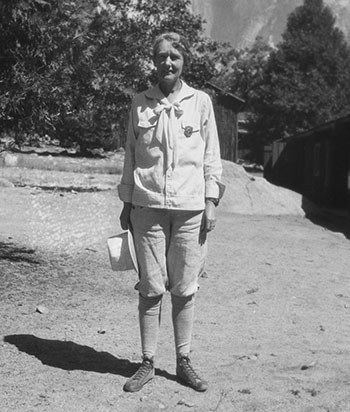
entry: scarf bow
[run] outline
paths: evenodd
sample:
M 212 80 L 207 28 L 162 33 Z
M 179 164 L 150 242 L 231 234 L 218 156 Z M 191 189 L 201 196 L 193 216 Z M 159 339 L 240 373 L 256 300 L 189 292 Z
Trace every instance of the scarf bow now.
M 174 168 L 177 162 L 177 144 L 178 122 L 178 118 L 183 114 L 183 110 L 178 102 L 172 104 L 168 103 L 163 103 L 154 109 L 154 114 L 159 116 L 156 129 L 156 133 L 155 135 L 158 141 L 165 147 L 166 151 L 166 157 L 165 162 L 167 171 L 170 167 Z

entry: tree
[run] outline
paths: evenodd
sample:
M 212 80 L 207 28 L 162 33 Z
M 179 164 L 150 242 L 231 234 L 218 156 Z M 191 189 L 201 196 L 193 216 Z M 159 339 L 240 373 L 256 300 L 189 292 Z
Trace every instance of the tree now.
M 237 95 L 245 101 L 244 107 L 245 117 L 248 123 L 248 132 L 249 130 L 249 125 L 255 125 L 256 119 L 256 114 L 260 110 L 261 92 L 265 84 L 265 71 L 274 48 L 258 37 L 251 48 L 239 49 L 241 50 L 229 49 L 223 50 L 222 58 L 223 62 L 220 72 L 220 76 L 216 79 L 216 83 L 223 89 Z M 260 140 L 252 138 L 257 135 L 253 129 L 240 143 L 240 148 L 249 149 L 251 160 L 256 160 L 256 154 L 260 149 Z
M 246 110 L 253 110 L 252 102 L 254 101 L 256 93 L 264 79 L 264 72 L 271 54 L 274 49 L 258 37 L 251 48 L 226 50 L 224 56 L 226 60 L 220 71 L 220 75 L 217 80 L 218 84 L 224 89 L 243 98 L 246 102 L 245 106 Z
M 8 0 L 0 3 L 0 114 L 0 126 L 2 130 L 9 130 L 15 133 L 18 142 L 22 140 L 21 130 L 34 128 L 34 118 L 37 124 L 37 130 L 41 132 L 42 120 L 46 115 L 45 110 L 39 110 L 38 102 L 41 100 L 43 87 L 45 82 L 43 77 L 45 70 L 46 60 L 39 47 L 44 41 L 43 32 L 41 28 L 40 15 L 44 15 L 48 5 L 43 1 L 16 1 L 12 2 Z
M 304 0 L 304 4 L 296 9 L 288 18 L 287 26 L 277 50 L 272 53 L 264 72 L 264 79 L 257 92 L 257 96 L 254 100 L 254 105 L 256 116 L 253 129 L 261 147 L 265 144 L 275 139 L 290 136 L 350 112 L 350 50 L 342 32 L 335 25 L 335 19 L 330 9 L 320 0 Z
M 53 138 L 57 138 L 65 145 L 78 144 L 82 150 L 91 147 L 115 148 L 123 145 L 128 107 L 132 94 L 149 86 L 155 78 L 151 58 L 151 48 L 155 36 L 164 31 L 176 31 L 185 35 L 194 45 L 195 55 L 186 79 L 193 85 L 201 85 L 215 74 L 215 67 L 206 50 L 215 50 L 216 44 L 203 36 L 201 17 L 192 15 L 189 8 L 190 0 L 179 0 L 172 2 L 164 0 L 55 0 L 48 2 L 41 0 L 7 0 L 0 5 L 0 44 L 2 55 L 8 58 L 6 65 L 0 69 L 0 125 L 4 131 L 15 131 L 18 143 L 25 134 L 47 134 Z

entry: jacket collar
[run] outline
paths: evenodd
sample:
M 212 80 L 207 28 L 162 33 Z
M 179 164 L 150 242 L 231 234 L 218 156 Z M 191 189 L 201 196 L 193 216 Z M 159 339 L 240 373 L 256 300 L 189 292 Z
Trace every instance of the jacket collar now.
M 194 95 L 195 91 L 195 89 L 189 86 L 183 81 L 181 79 L 182 85 L 181 89 L 177 97 L 176 102 L 180 102 L 185 99 Z M 160 89 L 158 84 L 153 87 L 149 88 L 145 93 L 146 97 L 150 99 L 155 99 L 160 101 L 166 98 L 163 93 Z

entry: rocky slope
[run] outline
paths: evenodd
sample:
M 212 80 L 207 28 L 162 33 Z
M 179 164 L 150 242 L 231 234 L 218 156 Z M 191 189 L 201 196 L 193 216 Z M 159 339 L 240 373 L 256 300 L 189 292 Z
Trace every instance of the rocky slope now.
M 288 15 L 297 7 L 303 3 L 303 0 L 261 0 L 257 1 L 235 0 L 192 0 L 192 9 L 195 14 L 200 14 L 206 21 L 206 34 L 218 41 L 229 42 L 236 48 L 248 47 L 253 43 L 257 36 L 261 36 L 272 44 L 278 43 L 285 28 Z M 336 18 L 339 27 L 350 40 L 350 0 L 325 0 L 325 3 L 330 6 Z

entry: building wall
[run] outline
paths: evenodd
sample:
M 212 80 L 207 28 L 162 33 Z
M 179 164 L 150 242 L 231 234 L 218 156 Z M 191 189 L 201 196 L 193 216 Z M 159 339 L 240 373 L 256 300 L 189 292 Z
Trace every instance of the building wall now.
M 237 160 L 237 133 L 238 135 L 237 126 L 237 114 L 230 109 L 224 106 L 216 101 L 214 104 L 214 108 L 218 131 L 219 139 L 220 141 L 221 157 L 226 160 L 235 161 Z
M 310 200 L 319 205 L 335 208 L 350 208 L 350 201 L 348 179 L 350 172 L 350 117 L 349 119 L 331 123 L 328 127 L 321 128 L 304 136 L 281 140 L 273 143 L 270 156 L 266 161 L 264 176 L 271 182 L 291 189 L 300 193 Z

